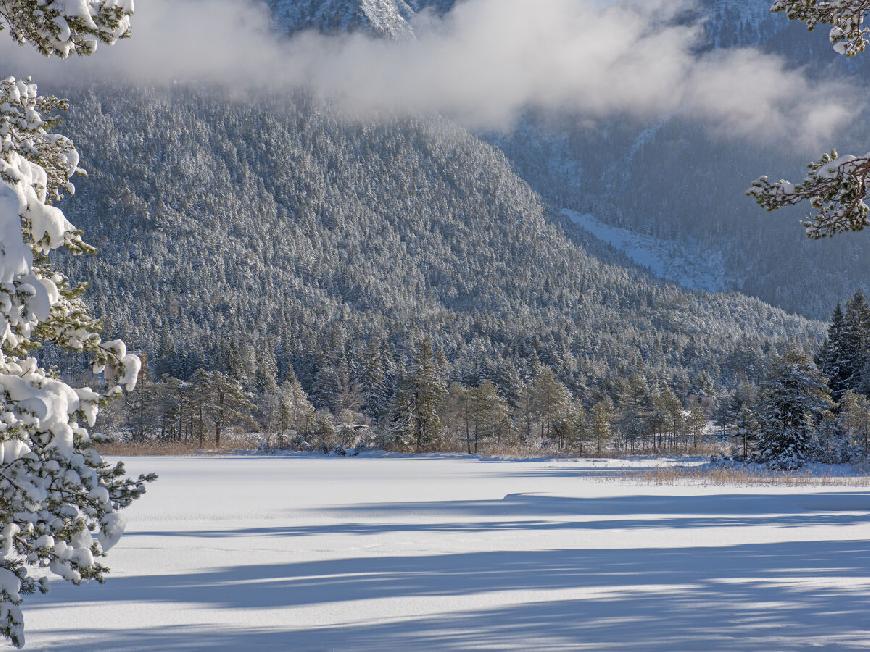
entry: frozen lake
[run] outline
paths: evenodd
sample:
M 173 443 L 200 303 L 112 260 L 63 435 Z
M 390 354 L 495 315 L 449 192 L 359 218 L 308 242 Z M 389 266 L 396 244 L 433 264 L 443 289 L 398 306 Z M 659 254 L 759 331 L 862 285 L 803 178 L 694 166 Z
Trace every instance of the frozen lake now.
M 156 471 L 162 477 L 128 513 L 128 533 L 108 560 L 113 572 L 105 585 L 74 587 L 57 583 L 49 595 L 29 597 L 25 609 L 29 649 L 76 650 L 464 650 L 468 649 L 767 650 L 870 647 L 870 493 L 867 489 L 651 486 L 626 477 L 626 467 L 641 468 L 650 462 L 485 462 L 463 459 L 228 458 L 152 458 L 131 460 L 131 472 Z

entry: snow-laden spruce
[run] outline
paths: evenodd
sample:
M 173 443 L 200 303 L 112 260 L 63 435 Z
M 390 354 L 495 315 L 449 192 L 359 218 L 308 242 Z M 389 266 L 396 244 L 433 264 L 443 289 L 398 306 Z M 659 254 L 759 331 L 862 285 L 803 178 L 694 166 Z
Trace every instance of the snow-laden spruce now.
M 66 57 L 74 53 L 82 55 L 93 54 L 100 42 L 111 44 L 130 35 L 130 24 L 134 6 L 133 0 L 0 0 L 0 28 L 8 28 L 13 39 L 22 44 L 32 44 L 44 55 Z
M 815 435 L 825 414 L 834 407 L 827 385 L 827 379 L 822 376 L 810 358 L 800 351 L 793 350 L 774 360 L 763 387 L 759 405 L 760 423 L 756 453 L 757 459 L 772 468 L 789 470 L 800 468 L 812 459 Z
M 22 596 L 47 587 L 47 576 L 52 573 L 74 583 L 92 579 L 100 581 L 107 569 L 99 562 L 124 532 L 119 511 L 144 492 L 144 484 L 154 476 L 126 477 L 122 464 L 108 465 L 94 449 L 95 438 L 88 433 L 103 402 L 135 386 L 141 363 L 120 341 L 103 342 L 97 324 L 80 298 L 84 287 L 75 287 L 49 264 L 49 253 L 63 247 L 76 254 L 93 252 L 54 202 L 74 190 L 70 177 L 81 172 L 78 154 L 70 140 L 50 131 L 64 102 L 54 97 L 39 97 L 35 84 L 10 77 L 0 82 L 0 515 L 0 547 L 0 632 L 18 646 L 24 645 Z M 45 55 L 92 54 L 100 41 L 110 43 L 128 34 L 133 0 L 0 0 L 0 22 L 19 43 L 30 43 Z M 73 387 L 39 366 L 32 353 L 46 344 L 88 355 L 95 373 L 103 375 L 102 390 Z
M 106 569 L 98 560 L 116 543 L 124 528 L 118 511 L 143 493 L 148 477 L 126 478 L 122 464 L 112 466 L 103 462 L 88 431 L 102 402 L 135 386 L 141 363 L 120 341 L 102 342 L 97 325 L 80 298 L 83 288 L 73 286 L 49 265 L 48 253 L 63 246 L 77 254 L 91 250 L 52 200 L 74 190 L 69 178 L 79 170 L 77 154 L 70 140 L 46 130 L 53 120 L 42 118 L 43 113 L 64 106 L 57 98 L 39 98 L 35 84 L 10 78 L 0 82 L 0 319 L 0 499 L 3 557 L 0 563 L 0 631 L 17 645 L 24 645 L 21 595 L 46 588 L 44 568 L 74 583 L 89 579 L 101 580 Z M 94 371 L 105 376 L 104 390 L 72 387 L 39 367 L 31 351 L 46 344 L 90 354 Z
M 870 173 L 870 153 L 860 156 L 840 156 L 835 150 L 822 156 L 820 160 L 809 164 L 809 173 L 803 182 L 796 184 L 786 180 L 771 183 L 766 175 L 754 181 L 748 192 L 762 207 L 770 211 L 808 201 L 814 212 L 803 224 L 811 238 L 829 237 L 841 232 L 860 231 L 868 226 L 868 207 L 865 201 Z M 865 17 L 870 8 L 870 0 L 776 0 L 770 11 L 786 14 L 789 19 L 804 22 L 811 31 L 819 24 L 831 24 L 830 39 L 835 51 L 844 56 L 855 56 L 866 50 L 870 29 L 864 26 Z

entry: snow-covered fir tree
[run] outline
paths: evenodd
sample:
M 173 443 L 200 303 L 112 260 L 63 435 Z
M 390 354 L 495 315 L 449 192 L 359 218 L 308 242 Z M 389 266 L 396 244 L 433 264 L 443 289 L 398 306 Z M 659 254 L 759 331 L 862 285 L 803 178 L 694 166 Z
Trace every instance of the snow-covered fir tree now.
M 373 337 L 367 344 L 362 365 L 362 377 L 361 381 L 363 397 L 363 410 L 370 417 L 375 420 L 388 413 L 390 400 L 393 389 L 388 368 L 389 362 L 383 342 Z
M 596 453 L 600 455 L 604 451 L 605 447 L 609 442 L 612 435 L 613 405 L 609 399 L 602 399 L 594 404 L 591 411 L 591 423 L 592 435 L 595 442 L 596 449 Z
M 849 390 L 870 394 L 867 390 L 869 378 L 865 369 L 870 361 L 870 308 L 862 292 L 858 291 L 847 303 L 844 311 L 839 305 L 835 308 L 826 338 L 816 357 L 816 361 L 823 374 L 828 378 L 833 397 L 838 401 Z
M 294 377 L 283 382 L 279 388 L 279 429 L 282 436 L 287 437 L 291 434 L 305 436 L 314 418 L 315 410 L 308 397 L 298 380 Z
M 501 439 L 506 439 L 510 431 L 507 405 L 493 382 L 485 379 L 479 386 L 470 390 L 468 398 L 468 416 L 470 423 L 471 440 L 472 444 L 470 452 L 478 453 L 482 443 L 492 442 L 499 446 Z
M 87 55 L 94 53 L 99 43 L 111 44 L 130 35 L 130 27 L 133 10 L 133 0 L 69 0 L 65 2 L 50 2 L 46 0 L 0 0 L 0 28 L 5 27 L 16 42 L 32 45 L 44 55 L 66 57 L 72 54 Z
M 821 371 L 828 378 L 834 400 L 838 400 L 847 388 L 848 369 L 843 356 L 845 347 L 844 336 L 844 316 L 841 304 L 838 303 L 833 313 L 826 337 L 815 359 L 816 363 Z
M 220 448 L 222 435 L 228 427 L 236 425 L 250 425 L 254 423 L 252 415 L 256 407 L 239 381 L 228 375 L 218 371 L 203 371 L 198 374 L 197 392 L 203 402 L 205 411 L 209 414 L 214 434 L 214 442 L 216 447 Z
M 395 446 L 400 449 L 418 452 L 429 451 L 437 448 L 442 434 L 442 425 L 440 412 L 442 401 L 448 393 L 437 364 L 431 341 L 428 337 L 422 337 L 415 356 L 414 369 L 402 380 L 394 398 L 390 419 L 390 434 Z
M 838 356 L 842 363 L 842 369 L 844 388 L 860 391 L 863 385 L 863 371 L 870 355 L 870 308 L 862 292 L 858 291 L 847 303 L 843 323 L 841 349 Z
M 97 323 L 82 300 L 82 290 L 53 268 L 48 255 L 62 247 L 77 255 L 93 251 L 54 203 L 74 190 L 71 177 L 80 171 L 78 153 L 70 140 L 51 131 L 66 103 L 54 97 L 39 97 L 35 83 L 9 77 L 0 83 L 0 352 L 0 492 L 3 558 L 0 564 L 0 631 L 17 646 L 25 644 L 21 605 L 23 595 L 47 588 L 47 571 L 77 584 L 86 580 L 102 580 L 107 568 L 100 562 L 124 531 L 120 511 L 143 493 L 150 476 L 126 477 L 123 465 L 105 463 L 94 447 L 96 437 L 88 433 L 102 404 L 136 384 L 141 363 L 120 340 L 102 341 Z M 30 43 L 45 55 L 91 54 L 100 42 L 111 43 L 129 34 L 132 0 L 50 3 L 40 0 L 5 0 L 0 3 L 0 22 L 20 44 Z M 103 374 L 103 388 L 73 387 L 39 366 L 32 353 L 44 346 L 62 348 L 90 356 L 93 372 Z
M 817 429 L 824 415 L 834 406 L 826 381 L 810 358 L 801 351 L 790 351 L 773 361 L 771 368 L 761 390 L 756 455 L 758 459 L 773 468 L 784 469 L 795 469 L 801 467 L 812 457 Z
M 844 395 L 840 402 L 838 419 L 840 427 L 850 443 L 859 450 L 865 461 L 870 450 L 870 400 L 865 396 L 849 390 Z

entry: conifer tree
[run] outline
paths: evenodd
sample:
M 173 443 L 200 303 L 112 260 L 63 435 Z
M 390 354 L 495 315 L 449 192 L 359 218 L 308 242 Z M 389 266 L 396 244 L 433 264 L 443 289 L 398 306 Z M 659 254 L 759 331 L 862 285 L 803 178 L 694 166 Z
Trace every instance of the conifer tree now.
M 247 389 L 255 388 L 257 380 L 258 366 L 255 348 L 251 342 L 240 338 L 234 338 L 227 342 L 223 353 L 225 370 L 227 375 L 241 386 Z
M 367 343 L 362 368 L 363 403 L 362 407 L 365 413 L 374 420 L 379 421 L 388 412 L 391 393 L 388 375 L 388 363 L 386 359 L 383 341 L 373 338 Z
M 688 412 L 685 419 L 686 430 L 692 438 L 692 445 L 695 450 L 698 449 L 700 440 L 707 422 L 707 414 L 704 406 L 699 399 L 695 398 L 691 402 Z
M 853 445 L 860 449 L 863 458 L 867 459 L 870 448 L 870 401 L 867 397 L 852 391 L 846 391 L 840 403 L 839 424 Z
M 657 395 L 657 400 L 658 408 L 662 413 L 664 417 L 665 427 L 670 438 L 672 448 L 676 448 L 679 436 L 684 427 L 684 421 L 683 406 L 681 402 L 670 387 L 666 387 Z
M 484 379 L 479 386 L 470 390 L 469 395 L 471 428 L 473 433 L 473 453 L 478 454 L 480 443 L 495 440 L 498 446 L 509 429 L 507 405 L 493 382 Z
M 862 386 L 862 376 L 864 368 L 870 356 L 870 309 L 862 292 L 858 291 L 847 303 L 843 323 L 840 348 L 838 358 L 840 366 L 839 370 L 842 383 L 842 391 L 849 390 L 859 391 Z
M 1 0 L 0 5 L 0 29 L 7 28 L 14 40 L 21 44 L 32 44 L 41 54 L 65 58 L 72 54 L 87 55 L 94 53 L 100 42 L 110 45 L 121 39 L 129 37 L 131 18 L 133 11 L 133 0 L 98 0 L 89 2 L 77 1 L 62 3 L 39 0 Z
M 315 406 L 319 409 L 323 409 L 334 412 L 338 411 L 339 400 L 342 384 L 340 376 L 339 363 L 335 361 L 324 359 L 318 367 L 314 380 L 311 393 L 311 398 Z
M 416 408 L 413 387 L 409 380 L 402 378 L 392 399 L 387 428 L 387 434 L 390 446 L 401 451 L 413 451 L 415 446 L 416 426 Z
M 315 411 L 299 381 L 294 377 L 284 381 L 279 388 L 279 424 L 281 436 L 286 436 L 291 430 L 298 434 L 305 433 L 309 428 L 313 420 Z
M 635 373 L 621 385 L 618 399 L 619 411 L 619 434 L 632 451 L 636 444 L 646 433 L 648 429 L 649 419 L 648 419 L 652 403 L 648 386 L 644 378 L 640 375 Z
M 460 443 L 470 455 L 473 451 L 470 420 L 471 414 L 469 390 L 456 381 L 449 385 L 445 398 L 442 402 L 441 412 L 447 440 L 451 442 Z
M 740 454 L 743 459 L 748 459 L 758 431 L 758 423 L 756 411 L 758 396 L 757 387 L 744 378 L 739 382 L 734 394 L 727 403 L 726 411 L 727 417 L 733 425 L 735 434 L 740 444 Z
M 421 452 L 432 450 L 437 447 L 442 433 L 442 425 L 440 413 L 447 390 L 441 378 L 440 370 L 429 337 L 423 337 L 420 342 L 415 358 L 414 370 L 402 380 L 393 401 L 389 430 L 395 446 L 403 450 L 411 450 Z
M 38 96 L 36 86 L 28 80 L 6 79 L 0 82 L 0 292 L 0 494 L 3 558 L 0 562 L 0 632 L 18 647 L 24 644 L 22 596 L 47 587 L 44 569 L 76 584 L 88 580 L 102 580 L 107 568 L 99 561 L 124 533 L 120 511 L 144 493 L 144 484 L 154 476 L 126 477 L 122 463 L 111 465 L 103 461 L 94 447 L 96 437 L 87 432 L 107 400 L 135 387 L 141 364 L 121 341 L 102 341 L 98 323 L 90 314 L 82 298 L 83 290 L 53 268 L 48 254 L 63 247 L 75 255 L 94 252 L 54 203 L 75 190 L 70 178 L 80 171 L 78 154 L 71 140 L 50 131 L 57 124 L 56 112 L 67 107 L 61 99 Z M 91 54 L 99 42 L 112 43 L 128 34 L 133 3 L 126 0 L 50 3 L 39 0 L 3 0 L 0 4 L 0 23 L 18 43 L 29 43 L 45 55 Z M 42 346 L 57 347 L 89 355 L 94 373 L 102 373 L 105 387 L 100 392 L 88 387 L 74 388 L 40 367 L 31 352 Z
M 735 428 L 736 434 L 741 443 L 742 459 L 746 460 L 750 458 L 751 451 L 759 431 L 759 427 L 758 416 L 749 403 L 744 403 L 738 406 L 738 410 L 735 416 Z
M 816 357 L 816 363 L 824 375 L 828 378 L 833 398 L 838 401 L 846 390 L 849 371 L 846 363 L 843 357 L 845 352 L 844 331 L 844 316 L 841 304 L 838 303 L 834 311 L 827 335 Z
M 759 429 L 757 449 L 757 458 L 773 468 L 794 469 L 805 464 L 811 456 L 815 431 L 823 416 L 834 404 L 830 396 L 826 381 L 810 358 L 800 351 L 790 351 L 775 360 L 762 387 L 759 411 Z
M 541 442 L 546 443 L 552 439 L 555 424 L 564 414 L 570 398 L 570 394 L 565 386 L 558 380 L 550 367 L 541 365 L 531 384 L 531 393 L 534 410 L 539 422 Z
M 441 430 L 441 422 L 439 414 L 439 406 L 446 392 L 433 351 L 431 341 L 427 337 L 422 339 L 416 358 L 416 367 L 410 379 L 414 406 L 414 428 L 415 450 L 419 452 L 433 449 L 440 438 Z
M 584 455 L 584 444 L 589 440 L 591 433 L 588 415 L 582 405 L 578 403 L 569 408 L 558 427 L 558 432 L 560 445 L 560 449 L 567 447 L 577 450 L 580 455 Z
M 220 448 L 222 435 L 226 428 L 236 425 L 250 425 L 254 422 L 251 416 L 255 407 L 249 396 L 244 390 L 238 380 L 228 375 L 218 371 L 202 372 L 199 378 L 198 391 L 204 402 L 204 411 L 213 425 L 215 446 Z
M 261 343 L 256 349 L 255 353 L 256 357 L 256 362 L 254 370 L 255 389 L 258 394 L 263 395 L 268 395 L 275 392 L 278 386 L 278 367 L 275 352 L 275 342 L 267 341 Z
M 870 0 L 776 0 L 770 11 L 785 14 L 789 19 L 804 22 L 811 31 L 820 24 L 830 26 L 829 37 L 835 51 L 841 55 L 854 56 L 864 51 L 868 43 L 867 36 L 870 32 L 864 25 L 865 15 L 870 9 Z
M 838 402 L 847 390 L 867 393 L 868 386 L 865 369 L 870 361 L 870 309 L 862 292 L 858 291 L 847 303 L 845 311 L 838 305 L 834 311 L 826 339 L 816 357 L 816 361 L 824 375 L 828 377 L 833 397 Z
M 600 455 L 611 438 L 612 434 L 613 405 L 609 399 L 605 398 L 595 403 L 592 408 L 591 415 L 591 425 L 592 431 L 596 444 L 596 452 Z

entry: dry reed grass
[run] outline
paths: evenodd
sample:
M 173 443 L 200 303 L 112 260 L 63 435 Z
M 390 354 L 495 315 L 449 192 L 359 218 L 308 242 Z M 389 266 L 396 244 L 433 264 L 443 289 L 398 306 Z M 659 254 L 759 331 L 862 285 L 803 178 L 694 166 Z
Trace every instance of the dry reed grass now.
M 256 450 L 259 440 L 251 435 L 233 433 L 225 437 L 220 446 L 216 447 L 213 442 L 206 441 L 202 447 L 197 441 L 166 441 L 126 442 L 122 441 L 99 444 L 97 448 L 101 454 L 116 457 L 163 456 L 184 456 L 203 455 L 201 456 L 228 454 L 240 451 Z
M 870 487 L 870 475 L 839 476 L 833 475 L 814 475 L 807 471 L 779 472 L 758 472 L 753 470 L 736 468 L 684 467 L 675 466 L 646 471 L 636 474 L 632 479 L 659 486 L 668 486 L 686 484 L 705 486 L 722 486 L 726 485 L 749 486 L 791 486 L 824 487 L 828 486 L 847 487 Z

